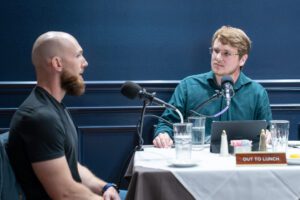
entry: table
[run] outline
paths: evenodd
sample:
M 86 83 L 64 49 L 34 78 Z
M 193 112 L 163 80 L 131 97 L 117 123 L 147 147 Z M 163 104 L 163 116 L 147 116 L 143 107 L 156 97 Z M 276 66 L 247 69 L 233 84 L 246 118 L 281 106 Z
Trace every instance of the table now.
M 218 154 L 213 154 L 209 152 L 209 148 L 199 151 L 192 151 L 192 158 L 197 164 L 197 166 L 186 168 L 181 168 L 175 167 L 171 164 L 175 157 L 175 149 L 161 149 L 150 147 L 145 147 L 143 151 L 136 152 L 128 171 L 127 174 L 132 176 L 127 195 L 127 200 L 174 200 L 178 199 L 183 200 L 197 199 L 214 200 L 222 199 L 235 200 L 247 199 L 282 200 L 300 200 L 300 165 L 274 166 L 236 166 L 234 156 L 222 157 Z M 292 153 L 300 153 L 300 149 L 291 149 Z

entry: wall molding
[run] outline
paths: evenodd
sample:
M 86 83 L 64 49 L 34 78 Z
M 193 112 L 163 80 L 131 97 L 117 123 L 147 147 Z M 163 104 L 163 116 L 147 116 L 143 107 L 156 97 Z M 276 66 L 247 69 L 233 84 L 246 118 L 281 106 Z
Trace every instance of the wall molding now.
M 116 133 L 129 132 L 135 132 L 136 130 L 136 126 L 132 125 L 120 125 L 118 126 L 78 126 L 79 129 L 84 132 L 87 131 L 87 132 L 96 131 L 100 133 L 103 132 L 103 133 L 112 132 Z
M 92 113 L 129 113 L 127 112 L 133 113 L 140 112 L 142 108 L 142 106 L 100 106 L 90 107 L 86 106 L 88 107 L 67 107 L 71 113 L 79 114 Z M 274 110 L 300 110 L 300 104 L 270 104 L 271 109 Z M 161 106 L 148 106 L 147 108 L 147 112 L 160 112 L 165 110 L 165 107 Z M 15 108 L 0 108 L 0 113 L 5 114 L 9 114 L 13 113 L 17 110 L 16 106 Z
M 279 90 L 300 91 L 300 79 L 261 79 L 256 81 L 264 86 L 268 90 Z M 154 88 L 162 90 L 174 89 L 179 82 L 179 80 L 130 80 L 144 87 L 150 88 Z M 87 91 L 100 90 L 120 90 L 120 88 L 126 81 L 85 81 Z M 36 85 L 36 81 L 0 81 L 0 93 L 2 89 L 32 89 Z

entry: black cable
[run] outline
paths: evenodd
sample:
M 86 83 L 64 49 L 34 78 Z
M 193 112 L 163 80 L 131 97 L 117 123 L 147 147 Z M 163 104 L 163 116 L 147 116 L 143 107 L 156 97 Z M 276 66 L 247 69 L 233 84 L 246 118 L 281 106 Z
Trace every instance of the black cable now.
M 132 160 L 132 157 L 136 151 L 137 147 L 137 145 L 135 148 L 131 150 L 124 163 L 122 167 L 119 175 L 119 179 L 117 185 L 118 188 L 120 188 L 122 183 L 123 175 L 124 174 L 126 169 L 128 168 L 128 163 L 129 165 L 131 158 Z
M 142 145 L 144 141 L 141 134 L 140 133 L 140 121 L 139 119 L 137 126 L 138 135 L 139 139 L 139 143 L 140 145 L 138 145 L 133 149 L 131 150 L 124 163 L 121 169 L 120 175 L 119 176 L 119 180 L 117 184 L 118 188 L 119 186 L 119 189 L 122 183 L 123 175 L 128 167 L 128 165 L 132 157 L 136 151 L 141 149 L 140 147 L 141 144 Z M 166 120 L 159 116 L 155 115 L 148 114 L 143 116 L 145 117 L 143 118 L 148 117 L 152 117 L 160 119 L 170 125 L 174 125 L 172 123 Z
M 202 107 L 208 103 L 209 103 L 214 100 L 218 98 L 222 95 L 223 95 L 222 91 L 218 90 L 215 90 L 216 93 L 213 95 L 208 99 L 198 105 L 195 109 L 190 111 L 192 113 L 191 116 L 194 116 L 194 114 L 202 116 L 206 116 L 205 117 L 207 116 L 205 115 L 200 114 L 197 112 L 196 111 L 201 109 Z
M 137 125 L 138 141 L 138 147 L 137 145 L 136 150 L 138 150 L 142 151 L 143 149 L 142 144 L 143 146 L 144 141 L 142 135 L 143 135 L 143 131 L 144 117 L 148 103 L 150 103 L 146 100 L 143 101 L 143 106 L 141 114 L 140 119 Z
M 200 116 L 208 118 L 213 118 L 217 117 L 221 115 L 228 110 L 230 105 L 227 105 L 226 107 L 219 112 L 213 115 L 209 115 L 208 117 L 208 115 L 204 115 L 196 112 L 197 111 L 191 110 L 189 111 L 192 112 L 192 113 L 198 115 L 196 116 Z
M 142 135 L 143 134 L 143 130 L 144 118 L 146 110 L 146 108 L 149 103 L 149 101 L 145 100 L 143 102 L 143 106 L 140 118 L 137 123 L 136 127 L 137 131 L 138 143 L 133 150 L 132 149 L 125 161 L 122 167 L 120 172 L 119 179 L 117 186 L 120 187 L 122 182 L 123 174 L 125 171 L 125 170 L 129 163 L 132 156 L 135 152 L 136 151 L 143 151 L 143 147 L 142 146 L 144 142 Z

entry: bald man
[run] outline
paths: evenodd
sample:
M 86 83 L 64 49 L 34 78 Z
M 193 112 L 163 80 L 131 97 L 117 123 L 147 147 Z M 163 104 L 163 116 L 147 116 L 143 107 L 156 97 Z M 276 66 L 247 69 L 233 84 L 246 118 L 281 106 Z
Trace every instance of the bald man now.
M 79 96 L 83 94 L 85 90 L 85 84 L 82 76 L 88 64 L 83 55 L 83 50 L 75 38 L 68 33 L 60 32 L 47 32 L 38 37 L 33 46 L 32 53 L 32 61 L 35 68 L 37 79 L 37 84 L 28 97 L 19 108 L 13 116 L 10 127 L 10 133 L 8 145 L 8 153 L 12 166 L 25 194 L 27 200 L 62 199 L 79 200 L 97 200 L 101 199 L 108 200 L 120 200 L 115 184 L 107 183 L 93 175 L 88 169 L 80 164 L 77 159 L 78 155 L 77 148 L 77 131 L 68 111 L 62 103 L 63 98 L 66 94 Z

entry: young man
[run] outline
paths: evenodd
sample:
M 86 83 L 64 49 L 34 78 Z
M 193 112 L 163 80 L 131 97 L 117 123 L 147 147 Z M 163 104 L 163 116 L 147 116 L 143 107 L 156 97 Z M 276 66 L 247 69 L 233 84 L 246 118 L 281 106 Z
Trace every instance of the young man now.
M 190 76 L 182 80 L 176 88 L 174 93 L 169 102 L 181 111 L 185 119 L 191 114 L 191 111 L 195 111 L 204 115 L 210 116 L 219 112 L 226 106 L 226 99 L 222 97 L 206 105 L 202 108 L 197 110 L 198 106 L 214 94 L 216 90 L 220 90 L 221 80 L 224 75 L 229 75 L 233 80 L 234 84 L 233 88 L 235 93 L 231 100 L 231 104 L 229 110 L 217 118 L 206 118 L 206 136 L 210 136 L 211 124 L 212 120 L 222 121 L 233 120 L 271 120 L 272 116 L 267 93 L 263 87 L 249 78 L 241 71 L 247 60 L 251 45 L 249 37 L 240 29 L 228 26 L 224 26 L 215 32 L 213 36 L 210 50 L 211 54 L 211 71 L 206 73 Z M 153 142 L 156 147 L 163 148 L 170 147 L 173 143 L 172 137 L 173 133 L 172 128 L 162 120 L 158 123 Z M 171 122 L 179 122 L 179 116 L 174 111 L 166 109 L 162 116 L 165 119 Z
M 77 132 L 69 113 L 62 103 L 63 98 L 66 94 L 79 96 L 84 93 L 85 87 L 83 76 L 84 71 L 88 64 L 83 55 L 83 50 L 75 38 L 68 33 L 60 32 L 47 32 L 38 37 L 33 46 L 32 53 L 32 61 L 35 68 L 37 79 L 37 84 L 28 97 L 19 108 L 12 118 L 8 146 L 8 154 L 17 178 L 21 185 L 27 200 L 56 199 L 85 200 L 97 200 L 101 199 L 110 200 L 119 200 L 120 198 L 116 189 L 113 184 L 107 183 L 96 177 L 85 167 L 80 164 L 77 160 L 78 153 L 77 150 Z

